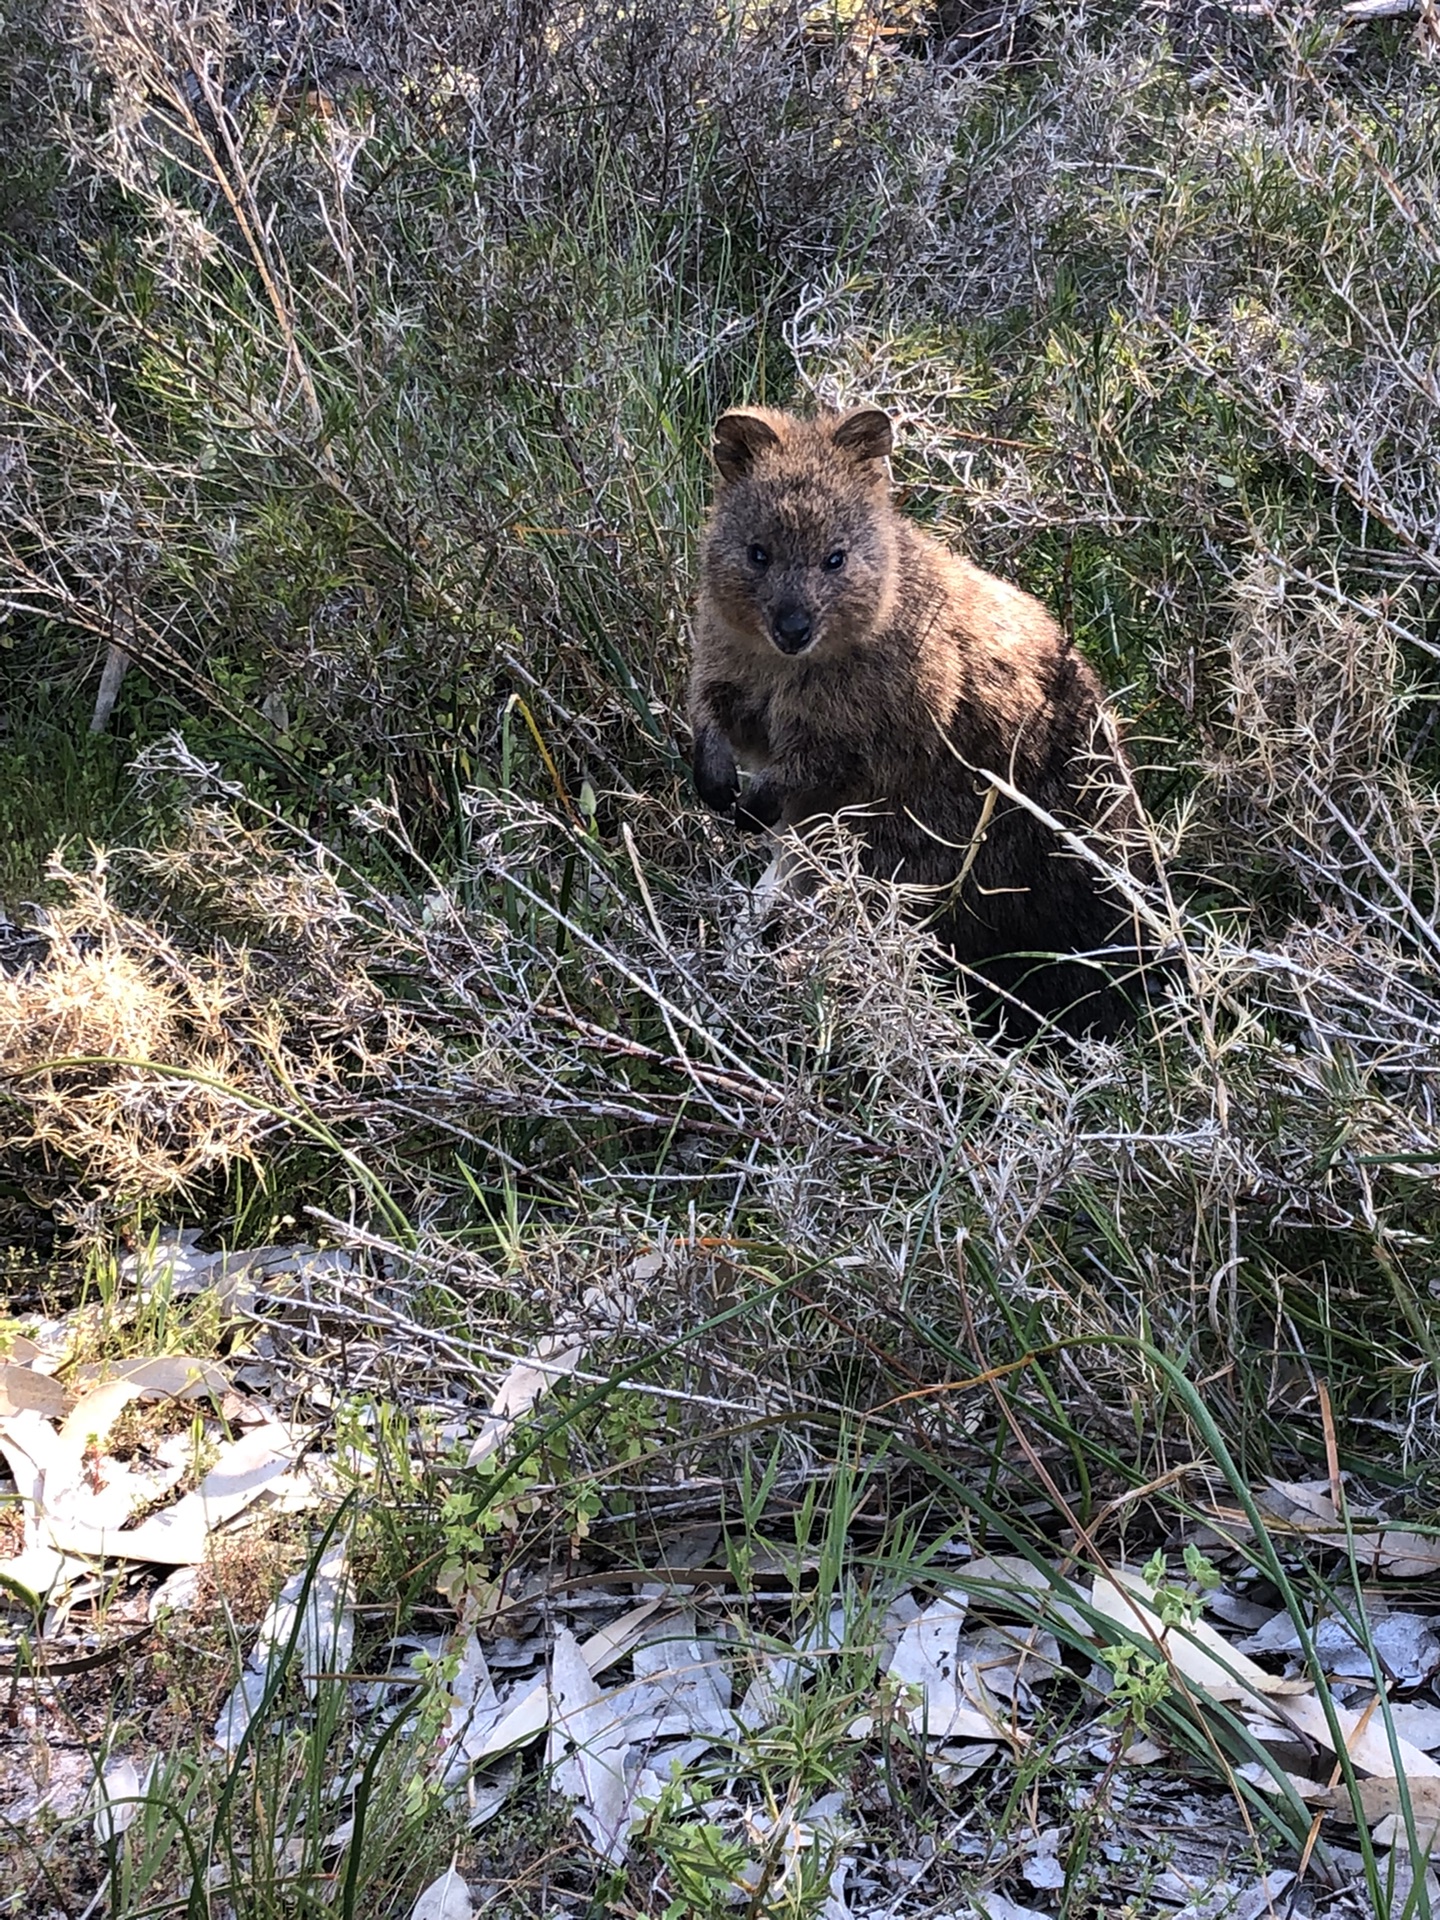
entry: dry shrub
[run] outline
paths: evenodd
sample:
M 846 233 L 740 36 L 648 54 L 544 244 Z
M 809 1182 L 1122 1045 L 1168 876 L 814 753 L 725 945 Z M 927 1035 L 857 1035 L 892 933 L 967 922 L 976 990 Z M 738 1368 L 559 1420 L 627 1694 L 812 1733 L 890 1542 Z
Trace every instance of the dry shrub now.
M 45 958 L 0 980 L 0 1082 L 6 1093 L 0 1164 L 71 1219 L 115 1219 L 140 1200 L 177 1193 L 238 1158 L 252 1158 L 291 1121 L 320 1122 L 344 1109 L 380 1060 L 403 1052 L 403 1024 L 344 955 L 339 938 L 307 936 L 303 967 L 278 951 L 303 888 L 312 911 L 331 898 L 317 876 L 291 873 L 283 896 L 238 902 L 251 913 L 263 905 L 266 949 L 217 937 L 187 939 L 157 910 L 128 911 L 117 902 L 111 858 L 98 853 L 88 871 L 53 862 L 50 878 L 62 897 L 42 918 Z M 208 898 L 224 871 L 213 823 L 202 814 L 190 821 L 191 851 L 204 840 Z M 252 882 L 263 888 L 264 854 L 252 858 Z
M 1440 821 L 1434 796 L 1415 780 L 1396 736 L 1415 694 L 1394 633 L 1406 614 L 1404 601 L 1393 596 L 1386 607 L 1331 602 L 1269 564 L 1258 564 L 1236 584 L 1236 612 L 1221 668 L 1229 696 L 1208 769 L 1226 826 L 1315 885 L 1358 887 L 1371 898 L 1414 886 L 1432 894 Z
M 607 832 L 514 794 L 471 796 L 467 868 L 412 897 L 388 895 L 173 742 L 147 756 L 146 772 L 194 796 L 164 847 L 125 863 L 149 904 L 120 911 L 100 878 L 77 880 L 53 921 L 51 966 L 5 984 L 11 1162 L 48 1170 L 54 1197 L 99 1217 L 99 1187 L 158 1195 L 228 1157 L 317 1141 L 352 1217 L 378 1219 L 376 1194 L 401 1200 L 426 1234 L 427 1266 L 392 1245 L 392 1274 L 445 1275 L 447 1230 L 473 1230 L 478 1182 L 496 1219 L 517 1191 L 531 1213 L 517 1245 L 555 1253 L 553 1285 L 488 1270 L 464 1315 L 501 1351 L 508 1319 L 580 1312 L 590 1287 L 639 1241 L 676 1249 L 624 1350 L 678 1340 L 768 1272 L 800 1276 L 796 1289 L 705 1335 L 660 1378 L 762 1414 L 878 1403 L 934 1376 L 936 1328 L 975 1372 L 1042 1346 L 1091 1432 L 1135 1445 L 1136 1413 L 1162 1386 L 1128 1342 L 1137 1331 L 1222 1383 L 1257 1341 L 1276 1358 L 1271 1382 L 1248 1364 L 1215 1390 L 1234 1418 L 1303 1422 L 1317 1413 L 1301 1323 L 1319 1294 L 1355 1338 L 1377 1313 L 1393 1344 L 1396 1290 L 1412 1298 L 1411 1257 L 1440 1226 L 1404 1168 L 1440 1150 L 1433 1058 L 1440 1031 L 1440 979 L 1419 919 L 1394 904 L 1400 871 L 1360 824 L 1365 855 L 1302 790 L 1302 765 L 1320 793 L 1362 793 L 1367 755 L 1396 760 L 1370 675 L 1340 676 L 1307 602 L 1236 619 L 1236 727 L 1214 741 L 1206 783 L 1182 824 L 1193 840 L 1272 834 L 1303 857 L 1327 903 L 1252 923 L 1152 896 L 1143 904 L 1180 956 L 1166 991 L 1133 1040 L 1014 1048 L 979 1030 L 892 888 L 865 878 L 843 831 L 809 849 L 811 891 L 757 916 L 715 827 L 634 799 Z M 1430 1378 L 1403 1342 L 1387 1386 L 1413 1448 Z M 395 810 L 371 804 L 358 821 L 397 861 L 419 862 Z M 16 1074 L 80 1043 L 117 1064 Z M 924 1410 L 925 1430 L 962 1444 L 940 1403 Z M 1394 804 L 1387 833 L 1430 818 Z M 739 1249 L 722 1275 L 706 1237 Z M 355 1206 L 357 1156 L 372 1190 Z
M 66 1175 L 123 1204 L 138 1195 L 181 1187 L 202 1169 L 254 1150 L 265 1116 L 226 1088 L 239 1064 L 228 1029 L 243 998 L 238 982 L 204 959 L 181 954 L 158 928 L 119 912 L 110 896 L 104 858 L 86 875 L 57 866 L 52 876 L 70 897 L 45 918 L 48 953 L 43 963 L 0 981 L 0 1065 L 13 1111 L 0 1148 L 27 1171 L 69 1162 Z

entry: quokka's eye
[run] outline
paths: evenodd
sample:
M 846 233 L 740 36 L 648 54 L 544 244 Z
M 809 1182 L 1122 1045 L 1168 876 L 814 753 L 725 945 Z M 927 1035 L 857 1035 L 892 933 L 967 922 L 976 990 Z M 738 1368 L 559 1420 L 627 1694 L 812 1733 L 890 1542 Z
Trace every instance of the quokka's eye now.
M 825 571 L 836 572 L 844 566 L 847 555 L 844 549 L 834 549 L 825 558 L 823 564 Z
M 771 556 L 768 550 L 762 545 L 758 543 L 752 543 L 748 549 L 748 558 L 755 567 L 763 569 L 769 565 Z

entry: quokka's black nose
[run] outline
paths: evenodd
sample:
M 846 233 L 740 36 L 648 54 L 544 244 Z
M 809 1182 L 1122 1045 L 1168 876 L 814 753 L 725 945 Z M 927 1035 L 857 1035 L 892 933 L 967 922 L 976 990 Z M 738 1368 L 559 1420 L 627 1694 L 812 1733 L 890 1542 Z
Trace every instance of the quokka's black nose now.
M 779 608 L 772 621 L 772 634 L 776 645 L 783 653 L 796 653 L 803 649 L 810 638 L 813 627 L 811 616 L 804 608 L 792 605 Z

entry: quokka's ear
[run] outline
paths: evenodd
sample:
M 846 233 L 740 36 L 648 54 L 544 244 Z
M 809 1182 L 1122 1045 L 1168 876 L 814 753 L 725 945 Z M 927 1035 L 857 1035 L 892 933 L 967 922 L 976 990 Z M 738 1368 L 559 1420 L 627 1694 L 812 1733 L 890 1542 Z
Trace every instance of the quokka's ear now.
M 714 435 L 713 458 L 723 480 L 727 482 L 738 481 L 750 471 L 757 457 L 766 450 L 781 445 L 781 437 L 769 420 L 758 413 L 738 409 L 727 411 L 717 422 Z
M 861 461 L 877 461 L 887 458 L 892 451 L 893 437 L 891 421 L 886 413 L 878 408 L 862 407 L 845 413 L 833 430 L 832 439 L 836 447 Z

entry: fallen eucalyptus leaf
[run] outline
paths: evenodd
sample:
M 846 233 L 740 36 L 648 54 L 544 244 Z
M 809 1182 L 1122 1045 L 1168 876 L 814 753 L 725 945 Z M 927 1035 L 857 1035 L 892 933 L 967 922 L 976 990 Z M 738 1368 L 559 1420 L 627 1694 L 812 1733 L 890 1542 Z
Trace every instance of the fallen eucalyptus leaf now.
M 1391 1702 L 1390 1712 L 1397 1731 L 1404 1738 L 1423 1750 L 1432 1751 L 1440 1747 L 1440 1706 L 1422 1702 Z
M 419 1895 L 411 1914 L 411 1920 L 470 1920 L 475 1908 L 468 1886 L 453 1864 Z
M 61 1463 L 72 1461 L 77 1467 L 86 1449 L 107 1439 L 116 1418 L 140 1391 L 127 1380 L 110 1380 L 85 1392 L 74 1404 L 59 1429 L 60 1454 L 47 1472 L 47 1483 Z
M 1202 1688 L 1216 1701 L 1234 1701 L 1281 1692 L 1284 1684 L 1240 1651 L 1202 1619 L 1188 1625 L 1164 1626 L 1153 1606 L 1153 1594 L 1148 1582 L 1136 1568 L 1116 1567 L 1110 1578 L 1096 1576 L 1092 1590 L 1092 1601 L 1098 1611 L 1119 1624 L 1153 1639 L 1185 1679 Z
M 1335 1703 L 1332 1710 L 1352 1761 L 1359 1771 L 1392 1780 L 1399 1768 L 1414 1788 L 1417 1781 L 1440 1777 L 1440 1762 L 1396 1733 L 1396 1751 L 1392 1753 L 1383 1718 L 1377 1707 L 1359 1711 Z M 1272 1698 L 1267 1707 L 1278 1720 L 1304 1734 L 1327 1751 L 1334 1752 L 1334 1744 L 1320 1700 L 1313 1692 Z
M 583 1347 L 567 1337 L 554 1333 L 544 1336 L 528 1358 L 515 1362 L 497 1389 L 483 1427 L 468 1455 L 466 1466 L 474 1466 L 497 1450 L 519 1421 L 559 1379 L 574 1371 L 583 1356 Z
M 141 1397 L 165 1397 L 185 1400 L 222 1399 L 229 1384 L 224 1370 L 214 1362 L 193 1356 L 168 1355 L 114 1362 L 90 1364 L 72 1369 L 67 1376 L 67 1384 L 78 1386 L 104 1379 L 130 1383 Z
M 354 1632 L 351 1587 L 345 1543 L 332 1541 L 315 1567 L 301 1570 L 287 1581 L 262 1622 L 247 1663 L 216 1724 L 214 1742 L 225 1752 L 233 1754 L 265 1695 L 275 1662 L 282 1657 L 294 1636 L 297 1669 L 306 1693 L 313 1702 L 328 1675 L 348 1667 Z
M 62 1550 L 146 1563 L 173 1565 L 198 1563 L 206 1558 L 210 1533 L 245 1509 L 292 1467 L 296 1455 L 306 1443 L 309 1431 L 275 1422 L 256 1428 L 222 1449 L 216 1463 L 199 1486 L 165 1512 L 125 1530 L 102 1531 L 75 1520 L 45 1526 L 52 1542 Z
M 647 1724 L 645 1737 L 652 1740 L 679 1734 L 732 1734 L 735 1722 L 730 1710 L 731 1682 L 716 1642 L 698 1638 L 693 1617 L 684 1613 L 660 1631 L 647 1634 L 633 1648 L 634 1682 L 616 1696 L 629 1708 L 633 1699 L 636 1725 L 643 1718 Z
M 1356 1780 L 1356 1794 L 1364 1820 L 1368 1826 L 1397 1815 L 1403 1822 L 1402 1781 L 1393 1776 L 1365 1778 Z M 1407 1776 L 1404 1781 L 1417 1827 L 1431 1830 L 1440 1825 L 1440 1777 L 1431 1776 L 1411 1777 Z M 1354 1802 L 1343 1782 L 1306 1795 L 1311 1803 L 1329 1808 L 1343 1815 L 1354 1815 Z
M 478 1630 L 471 1626 L 461 1642 L 458 1669 L 449 1686 L 450 1702 L 442 1729 L 442 1739 L 467 1765 L 476 1758 L 486 1736 L 500 1718 L 499 1703 Z
M 1058 1596 L 1058 1573 L 1052 1581 L 1043 1570 L 1021 1555 L 989 1555 L 978 1557 L 955 1568 L 951 1577 L 961 1591 L 995 1605 L 1013 1597 L 1017 1610 L 1028 1618 L 1035 1610 L 1035 1601 L 1042 1601 L 1047 1615 L 1060 1621 L 1080 1636 L 1093 1641 L 1096 1633 L 1079 1611 Z
M 587 1831 L 598 1853 L 611 1862 L 622 1860 L 628 1847 L 628 1799 L 624 1765 L 630 1742 L 625 1715 L 616 1711 L 614 1699 L 599 1688 L 581 1647 L 567 1628 L 557 1634 L 551 1665 L 552 1714 L 546 1755 L 555 1788 L 574 1802 L 576 1817 Z
M 0 1417 L 29 1409 L 49 1418 L 62 1419 L 69 1397 L 64 1386 L 50 1375 L 11 1359 L 0 1360 Z
M 133 1822 L 140 1810 L 141 1786 L 137 1768 L 128 1757 L 109 1764 L 96 1784 L 94 1794 L 95 1803 L 94 1830 L 98 1842 L 103 1846 L 113 1844 Z
M 964 1677 L 960 1640 L 968 1603 L 964 1595 L 947 1593 L 910 1621 L 901 1634 L 886 1673 L 900 1687 L 918 1694 L 918 1699 L 907 1707 L 902 1697 L 901 1708 L 917 1731 L 922 1727 L 929 1741 L 1000 1739 L 1003 1729 L 992 1717 L 967 1701 L 962 1690 Z
M 551 1703 L 548 1681 L 542 1680 L 529 1689 L 485 1736 L 473 1756 L 476 1761 L 487 1760 L 533 1739 L 549 1726 Z M 598 1675 L 633 1646 L 641 1627 L 661 1606 L 660 1595 L 642 1603 L 579 1646 L 591 1676 Z
M 153 1623 L 164 1611 L 183 1613 L 193 1608 L 199 1596 L 200 1570 L 195 1566 L 181 1566 L 164 1579 L 150 1596 L 147 1612 L 148 1619 Z
M 37 1545 L 25 1549 L 18 1555 L 0 1561 L 0 1596 L 9 1593 L 36 1614 L 66 1591 L 73 1582 L 90 1571 L 89 1563 L 82 1559 L 61 1553 L 49 1546 Z

